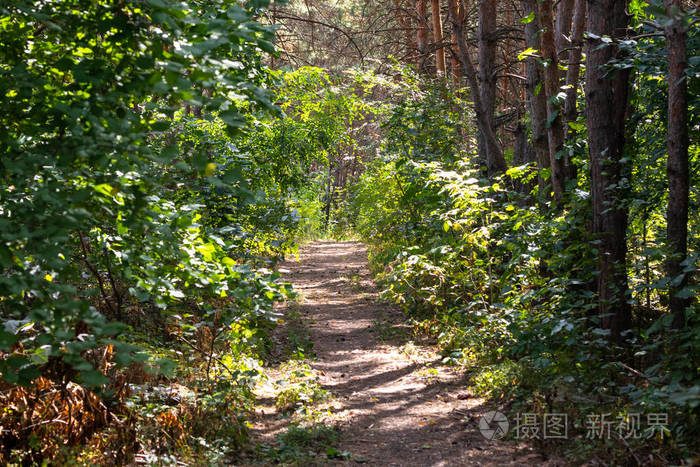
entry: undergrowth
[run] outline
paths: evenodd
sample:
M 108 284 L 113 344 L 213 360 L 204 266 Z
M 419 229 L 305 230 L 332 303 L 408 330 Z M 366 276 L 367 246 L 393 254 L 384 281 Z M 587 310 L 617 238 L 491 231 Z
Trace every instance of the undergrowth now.
M 589 231 L 591 210 L 587 176 L 583 173 L 563 206 L 557 206 L 546 197 L 547 180 L 538 182 L 533 165 L 514 166 L 500 177 L 485 177 L 476 157 L 464 144 L 464 134 L 471 130 L 452 109 L 450 102 L 460 102 L 458 97 L 428 91 L 404 100 L 393 109 L 384 128 L 387 136 L 379 156 L 351 189 L 356 229 L 370 247 L 370 266 L 382 287 L 382 298 L 403 307 L 416 332 L 437 341 L 444 363 L 462 368 L 472 392 L 505 406 L 512 423 L 519 413 L 535 414 L 541 424 L 544 413 L 565 413 L 569 421 L 569 439 L 533 439 L 546 453 L 557 452 L 578 460 L 599 458 L 622 462 L 653 458 L 658 462 L 680 462 L 698 455 L 696 439 L 700 433 L 699 318 L 697 303 L 688 308 L 686 328 L 673 329 L 662 289 L 667 282 L 661 262 L 647 260 L 663 253 L 661 225 L 645 226 L 646 251 L 631 253 L 637 261 L 646 261 L 645 269 L 628 269 L 635 286 L 628 299 L 633 305 L 633 322 L 622 342 L 614 340 L 601 321 L 595 289 L 596 251 L 599 241 Z M 639 414 L 643 421 L 641 436 L 595 436 L 595 416 L 608 416 L 604 425 L 624 428 L 625 415 Z M 584 163 L 582 146 L 570 148 L 575 162 Z M 638 177 L 652 177 L 640 158 Z M 696 274 L 696 264 L 687 261 L 687 275 Z M 639 233 L 640 224 L 633 224 L 631 237 Z M 691 296 L 696 290 L 689 285 L 683 293 Z M 662 413 L 665 423 L 653 424 Z M 697 215 L 690 224 L 697 225 Z

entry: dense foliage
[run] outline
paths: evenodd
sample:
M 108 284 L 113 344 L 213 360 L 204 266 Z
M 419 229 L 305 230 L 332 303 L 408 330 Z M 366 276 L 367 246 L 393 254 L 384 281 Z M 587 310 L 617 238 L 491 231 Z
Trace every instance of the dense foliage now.
M 629 38 L 587 37 L 601 43 L 589 52 L 616 50 L 602 67 L 608 80 L 630 77 L 624 144 L 618 161 L 601 160 L 617 178 L 601 190 L 592 143 L 585 89 L 577 94 L 578 79 L 559 88 L 529 81 L 522 93 L 505 90 L 497 113 L 495 95 L 457 47 L 471 46 L 455 35 L 469 25 L 463 3 L 448 2 L 453 30 L 452 84 L 446 78 L 444 58 L 436 80 L 425 77 L 427 44 L 402 44 L 413 67 L 382 56 L 371 73 L 352 34 L 344 35 L 357 52 L 342 59 L 364 67 L 333 72 L 310 66 L 275 71 L 275 15 L 298 22 L 285 25 L 313 38 L 315 23 L 269 7 L 268 1 L 200 0 L 0 1 L 0 262 L 0 463 L 165 463 L 223 464 L 245 447 L 254 389 L 264 364 L 284 353 L 289 385 L 279 391 L 276 407 L 284 413 L 309 410 L 305 403 L 329 398 L 305 360 L 313 353 L 293 309 L 286 315 L 289 349 L 278 349 L 270 334 L 282 320 L 274 305 L 296 295 L 277 267 L 303 240 L 321 236 L 360 237 L 370 246 L 371 264 L 383 288 L 382 298 L 402 306 L 413 325 L 438 343 L 446 363 L 466 368 L 473 390 L 527 411 L 669 413 L 673 423 L 624 450 L 667 450 L 676 461 L 697 454 L 700 401 L 700 312 L 696 297 L 700 245 L 699 40 L 696 10 L 664 10 L 660 2 L 629 1 Z M 686 252 L 682 256 L 667 235 L 673 170 L 664 170 L 670 158 L 668 127 L 676 116 L 669 109 L 669 41 L 661 33 L 676 23 L 687 27 L 687 109 L 689 190 Z M 279 435 L 279 448 L 261 447 L 258 454 L 270 462 L 302 462 L 316 439 L 331 458 L 348 458 L 331 446 L 338 432 L 312 423 Z M 609 233 L 598 229 L 601 215 L 620 212 L 624 250 L 611 275 L 612 300 L 600 296 Z M 534 155 L 537 144 L 556 124 L 565 138 L 548 165 Z M 543 68 L 557 62 L 526 41 L 518 59 Z M 553 19 L 541 14 L 551 2 L 517 20 L 524 30 Z M 542 101 L 546 126 L 530 104 L 541 93 L 561 92 Z M 574 111 L 562 123 L 563 95 L 573 88 Z M 478 44 L 482 70 L 490 63 L 488 44 Z M 312 64 L 316 46 L 329 61 L 325 40 L 308 48 Z M 669 257 L 680 264 L 681 274 L 669 273 Z M 490 99 L 492 119 L 485 119 L 482 101 Z M 362 24 L 353 7 L 346 25 Z M 558 179 L 558 160 L 568 169 L 568 178 Z M 342 11 L 347 5 L 321 5 L 320 10 Z M 493 156 L 502 158 L 509 169 L 499 171 Z M 512 93 L 523 110 L 509 108 Z M 556 78 L 549 68 L 537 79 Z M 620 332 L 611 322 L 630 325 Z
M 242 4 L 226 1 L 199 2 L 188 5 L 173 1 L 99 2 L 77 0 L 66 2 L 15 2 L 1 6 L 0 94 L 4 101 L 1 126 L 0 221 L 1 302 L 0 362 L 3 384 L 4 411 L 0 463 L 13 459 L 28 462 L 56 456 L 63 437 L 69 444 L 86 443 L 101 426 L 130 422 L 124 398 L 138 389 L 127 384 L 155 378 L 147 372 L 171 372 L 178 361 L 178 375 L 204 364 L 203 379 L 224 378 L 216 385 L 245 385 L 252 367 L 244 357 L 261 353 L 260 339 L 275 321 L 271 304 L 289 292 L 265 259 L 281 255 L 298 224 L 287 205 L 277 203 L 290 181 L 273 173 L 262 177 L 251 155 L 240 151 L 241 130 L 252 113 L 273 108 L 266 86 L 270 79 L 261 62 L 261 53 L 272 50 L 272 31 L 253 20 L 265 3 Z M 202 401 L 210 429 L 242 429 L 239 422 L 227 428 L 227 418 L 242 408 L 223 391 L 219 398 Z M 117 459 L 133 451 L 135 435 L 143 442 L 150 435 L 123 431 L 111 444 Z M 145 446 L 145 452 L 163 452 L 164 446 Z
M 601 325 L 595 290 L 598 239 L 590 233 L 591 211 L 584 122 L 571 123 L 578 133 L 567 145 L 573 160 L 579 167 L 578 177 L 563 210 L 538 185 L 538 172 L 533 164 L 514 165 L 500 177 L 486 178 L 473 147 L 468 146 L 470 130 L 451 109 L 462 107 L 460 100 L 439 87 L 422 86 L 393 106 L 385 122 L 382 150 L 352 190 L 357 232 L 372 246 L 372 262 L 384 286 L 383 297 L 402 306 L 420 329 L 437 338 L 446 363 L 464 365 L 471 371 L 473 388 L 488 396 L 514 397 L 521 412 L 544 406 L 551 411 L 566 411 L 572 415 L 603 410 L 619 414 L 635 412 L 667 412 L 673 420 L 671 442 L 682 455 L 691 455 L 696 437 L 700 402 L 698 303 L 686 311 L 686 326 L 675 330 L 666 292 L 670 280 L 664 269 L 665 245 L 665 177 L 659 167 L 665 164 L 664 90 L 658 86 L 658 76 L 663 75 L 663 62 L 644 51 L 632 65 L 645 71 L 652 61 L 660 75 L 641 74 L 634 95 L 637 123 L 626 152 L 630 162 L 628 197 L 619 201 L 630 208 L 629 247 L 630 255 L 629 280 L 633 287 L 627 299 L 633 308 L 633 323 L 621 346 L 610 341 L 610 331 Z M 688 277 L 697 275 L 698 229 L 698 191 L 694 185 L 690 195 L 689 256 L 684 265 Z M 700 170 L 696 133 L 690 148 L 691 174 Z M 678 294 L 694 298 L 697 288 L 692 279 Z M 698 86 L 697 75 L 688 74 L 690 87 Z

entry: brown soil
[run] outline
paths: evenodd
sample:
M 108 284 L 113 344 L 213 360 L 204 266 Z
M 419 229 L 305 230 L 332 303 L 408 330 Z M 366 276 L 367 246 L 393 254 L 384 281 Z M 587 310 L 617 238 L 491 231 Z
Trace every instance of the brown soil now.
M 339 449 L 366 460 L 366 465 L 381 466 L 526 465 L 556 464 L 547 461 L 530 446 L 506 441 L 488 441 L 478 431 L 478 421 L 485 412 L 496 409 L 481 399 L 469 395 L 464 377 L 451 367 L 443 366 L 434 346 L 417 340 L 403 323 L 405 315 L 391 305 L 377 301 L 378 292 L 367 266 L 366 248 L 358 242 L 318 241 L 303 247 L 298 261 L 285 263 L 282 267 L 292 271 L 287 275 L 294 288 L 302 293 L 301 313 L 310 330 L 316 358 L 310 365 L 321 373 L 321 384 L 334 395 L 334 412 L 342 431 Z M 269 399 L 253 429 L 257 436 L 268 441 L 283 428 L 286 420 L 276 415 Z M 355 462 L 328 460 L 332 465 L 349 465 Z

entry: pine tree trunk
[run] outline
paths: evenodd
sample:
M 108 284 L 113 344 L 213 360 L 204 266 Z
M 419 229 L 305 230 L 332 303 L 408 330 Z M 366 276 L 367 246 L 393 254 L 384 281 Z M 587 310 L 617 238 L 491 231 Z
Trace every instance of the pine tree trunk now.
M 451 40 L 452 44 L 451 49 L 451 70 L 453 83 L 457 85 L 459 84 L 461 75 L 461 70 L 459 58 L 459 52 L 457 44 L 457 37 L 455 33 L 454 29 L 452 29 L 451 34 Z
M 667 210 L 667 245 L 669 249 L 666 265 L 668 277 L 672 280 L 669 290 L 669 300 L 670 310 L 674 315 L 673 326 L 677 328 L 685 327 L 685 309 L 689 304 L 689 300 L 675 296 L 687 283 L 687 278 L 683 273 L 682 261 L 687 257 L 687 238 L 689 183 L 688 148 L 689 141 L 687 116 L 688 110 L 687 81 L 684 70 L 687 66 L 687 33 L 681 18 L 676 17 L 681 11 L 681 0 L 665 0 L 665 5 L 668 16 L 674 19 L 665 27 L 665 33 L 668 52 L 668 151 L 667 172 L 669 183 L 669 194 Z
M 482 126 L 483 153 L 485 153 L 488 174 L 492 176 L 505 171 L 507 167 L 501 148 L 495 137 L 495 107 L 497 84 L 495 65 L 497 39 L 496 41 L 497 18 L 496 11 L 498 0 L 479 0 L 478 54 L 478 76 L 481 105 L 479 111 L 484 122 Z M 493 133 L 493 137 L 484 133 L 486 128 Z
M 564 195 L 566 178 L 564 158 L 556 155 L 562 150 L 564 142 L 564 132 L 562 124 L 562 109 L 557 100 L 560 89 L 560 74 L 558 66 L 559 62 L 555 46 L 553 12 L 553 5 L 552 0 L 542 0 L 538 1 L 540 26 L 542 30 L 541 37 L 541 51 L 543 58 L 547 63 L 544 70 L 544 81 L 545 85 L 548 129 L 547 129 L 551 170 L 551 178 L 555 201 L 561 201 Z
M 526 58 L 526 90 L 529 107 L 531 126 L 531 138 L 533 151 L 540 171 L 550 167 L 548 139 L 545 126 L 547 113 L 545 92 L 542 88 L 543 82 L 539 65 L 536 57 L 531 56 Z M 526 46 L 535 50 L 539 48 L 538 32 L 540 28 L 537 16 L 537 0 L 522 0 L 522 5 L 526 17 L 534 12 L 535 18 L 524 26 L 524 31 Z M 541 195 L 545 195 L 546 181 L 540 176 L 538 180 Z
M 582 43 L 585 24 L 586 4 L 586 0 L 575 0 L 572 29 L 571 34 L 571 40 L 566 77 L 566 96 L 564 106 L 564 115 L 565 129 L 567 132 L 567 139 L 573 138 L 576 133 L 568 124 L 577 120 L 577 91 L 579 82 L 580 64 L 582 53 Z M 577 177 L 576 168 L 569 158 L 566 158 L 565 163 L 568 178 L 574 181 Z
M 559 0 L 556 11 L 555 35 L 554 40 L 558 58 L 561 61 L 566 58 L 566 50 L 569 46 L 569 42 L 568 38 L 571 32 L 574 7 L 574 0 Z
M 600 327 L 610 330 L 612 340 L 620 342 L 624 339 L 622 332 L 630 328 L 631 320 L 630 306 L 627 301 L 626 252 L 627 209 L 623 204 L 627 189 L 624 178 L 626 169 L 622 160 L 625 138 L 625 116 L 628 103 L 628 90 L 629 72 L 619 71 L 613 74 L 604 66 L 619 52 L 613 44 L 600 48 L 601 41 L 591 37 L 587 44 L 586 83 L 586 111 L 591 168 L 591 192 L 593 215 L 593 233 L 599 239 L 597 288 L 599 304 Z M 626 0 L 587 0 L 588 31 L 599 37 L 621 38 L 627 25 Z
M 416 39 L 418 51 L 418 69 L 422 71 L 425 66 L 425 60 L 427 55 L 428 37 L 428 31 L 426 23 L 427 13 L 427 0 L 417 0 L 416 11 L 418 18 L 418 25 L 416 33 Z
M 441 17 L 440 0 L 431 0 L 431 9 L 433 32 L 433 43 L 436 48 L 435 52 L 436 60 L 436 72 L 439 77 L 446 77 L 446 58 L 445 49 L 442 45 L 443 40 L 442 21 Z
M 488 174 L 492 176 L 505 172 L 507 165 L 500 145 L 496 137 L 494 113 L 495 85 L 491 91 L 486 92 L 487 97 L 493 95 L 490 106 L 484 103 L 480 80 L 481 76 L 481 65 L 478 73 L 471 59 L 467 45 L 464 29 L 464 25 L 466 18 L 466 5 L 462 1 L 459 5 L 456 0 L 448 0 L 448 7 L 459 50 L 464 76 L 469 86 L 474 106 L 479 134 L 479 150 L 481 155 L 485 156 Z M 495 28 L 495 9 L 494 12 L 493 24 Z M 481 40 L 480 45 L 480 58 L 481 56 Z M 495 59 L 495 46 L 493 53 Z

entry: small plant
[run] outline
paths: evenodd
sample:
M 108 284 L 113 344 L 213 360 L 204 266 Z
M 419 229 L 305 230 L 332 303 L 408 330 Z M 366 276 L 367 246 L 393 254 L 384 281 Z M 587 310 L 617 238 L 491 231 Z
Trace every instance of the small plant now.
M 470 388 L 476 395 L 487 397 L 503 397 L 511 394 L 512 390 L 517 387 L 520 377 L 520 367 L 511 361 L 503 361 L 505 362 L 480 367 L 471 377 L 472 384 Z
M 285 378 L 276 382 L 276 386 L 280 389 L 277 395 L 276 402 L 276 407 L 283 412 L 288 412 L 295 411 L 302 414 L 307 414 L 310 407 L 317 403 L 329 400 L 331 396 L 329 392 L 321 387 L 317 380 L 318 376 L 308 365 L 295 361 L 290 361 L 281 365 L 281 370 L 285 374 Z
M 313 349 L 313 343 L 308 329 L 300 311 L 298 301 L 294 301 L 289 304 L 285 315 L 285 321 L 286 341 L 282 350 L 282 355 L 284 359 L 301 361 L 316 358 Z
M 430 384 L 435 383 L 439 381 L 439 374 L 437 368 L 430 368 L 426 367 L 421 369 L 416 373 L 426 384 Z
M 351 289 L 355 292 L 361 292 L 363 289 L 362 283 L 362 279 L 360 275 L 356 273 L 352 275 L 347 279 Z
M 399 348 L 399 352 L 407 357 L 410 361 L 416 361 L 420 356 L 420 351 L 413 341 L 410 341 L 403 345 Z
M 293 466 L 305 466 L 326 464 L 329 459 L 339 459 L 348 460 L 353 456 L 347 451 L 339 451 L 334 447 L 340 436 L 339 430 L 335 427 L 319 423 L 306 426 L 293 425 L 276 437 L 276 446 L 261 445 L 258 449 L 266 461 Z
M 396 326 L 390 320 L 383 318 L 379 318 L 372 321 L 370 328 L 370 332 L 373 332 L 378 339 L 382 341 L 392 341 L 399 340 L 408 336 L 408 331 L 403 327 Z

